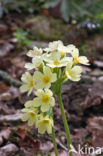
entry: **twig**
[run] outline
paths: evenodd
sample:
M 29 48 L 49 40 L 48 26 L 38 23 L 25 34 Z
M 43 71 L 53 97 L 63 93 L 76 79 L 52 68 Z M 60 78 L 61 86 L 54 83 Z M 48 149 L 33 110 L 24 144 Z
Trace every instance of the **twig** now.
M 0 123 L 7 122 L 15 122 L 16 121 L 21 120 L 21 118 L 22 114 L 20 113 L 16 113 L 18 114 L 6 115 L 0 115 Z
M 68 148 L 63 145 L 60 141 L 60 140 L 56 138 L 56 143 L 63 149 L 67 151 L 68 151 Z
M 22 84 L 20 81 L 13 78 L 7 73 L 4 71 L 0 70 L 0 79 L 1 79 L 7 83 L 7 84 L 12 85 L 16 87 L 20 87 Z

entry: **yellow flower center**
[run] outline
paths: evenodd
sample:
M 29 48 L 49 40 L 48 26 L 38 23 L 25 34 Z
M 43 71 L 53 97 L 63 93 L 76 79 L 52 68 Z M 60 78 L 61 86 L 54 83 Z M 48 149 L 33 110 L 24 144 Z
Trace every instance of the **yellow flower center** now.
M 50 82 L 50 77 L 47 75 L 46 74 L 43 78 L 44 85 L 45 84 L 46 84 Z
M 50 98 L 49 97 L 48 95 L 44 95 L 43 97 L 42 95 L 42 102 L 44 103 L 48 103 Z
M 39 51 L 35 53 L 35 56 L 41 56 L 41 53 Z
M 36 67 L 39 68 L 41 63 L 40 62 L 36 62 Z
M 61 51 L 60 53 L 63 58 L 65 56 L 65 52 Z
M 56 50 L 52 50 L 49 52 L 53 53 L 57 51 Z
M 68 73 L 70 77 L 72 77 L 72 73 L 69 69 L 68 72 Z
M 43 124 L 49 124 L 49 120 L 45 120 L 44 119 Z
M 33 112 L 30 112 L 30 115 L 33 119 L 35 115 Z
M 57 66 L 61 64 L 60 61 L 56 60 L 52 63 Z
M 34 81 L 32 79 L 29 83 L 29 86 L 32 87 L 34 86 Z
M 67 77 L 66 73 L 64 76 L 63 74 L 63 78 L 67 78 Z
M 79 63 L 79 60 L 76 56 L 73 61 L 75 65 L 76 64 Z

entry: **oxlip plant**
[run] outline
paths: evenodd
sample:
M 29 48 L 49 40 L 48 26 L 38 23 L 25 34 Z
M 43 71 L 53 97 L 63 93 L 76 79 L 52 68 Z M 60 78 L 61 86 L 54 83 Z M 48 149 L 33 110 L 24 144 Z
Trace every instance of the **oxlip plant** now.
M 52 134 L 53 143 L 54 145 L 55 155 L 58 156 L 58 152 L 56 144 L 54 128 L 53 115 L 53 108 L 55 105 L 55 100 L 53 96 L 55 94 L 57 95 L 60 108 L 61 112 L 61 114 L 64 125 L 66 135 L 69 154 L 69 156 L 72 156 L 71 144 L 71 140 L 69 128 L 64 110 L 64 107 L 62 102 L 61 91 L 63 83 L 64 83 L 69 80 L 74 81 L 79 81 L 81 77 L 82 69 L 81 64 L 86 65 L 88 65 L 88 59 L 84 56 L 79 56 L 79 50 L 73 45 L 72 44 L 65 46 L 64 45 L 62 41 L 55 41 L 49 43 L 48 47 L 43 49 L 41 48 L 34 47 L 32 51 L 31 49 L 27 54 L 28 57 L 31 57 L 32 61 L 29 63 L 24 64 L 26 69 L 27 67 L 28 72 L 24 73 L 21 78 L 23 82 L 23 84 L 20 88 L 21 92 L 28 92 L 28 95 L 30 95 L 34 89 L 36 97 L 33 99 L 25 103 L 25 108 L 21 110 L 23 111 L 22 120 L 24 121 L 28 121 L 28 125 L 31 126 L 35 124 L 35 126 L 40 134 L 44 134 L 46 131 L 48 134 Z M 35 69 L 33 74 L 32 74 L 28 71 Z

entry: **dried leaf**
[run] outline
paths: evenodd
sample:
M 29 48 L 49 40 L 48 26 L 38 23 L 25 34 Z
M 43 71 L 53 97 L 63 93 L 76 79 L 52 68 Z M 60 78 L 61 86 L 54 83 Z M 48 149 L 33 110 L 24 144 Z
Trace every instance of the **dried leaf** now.
M 31 153 L 36 154 L 40 149 L 40 141 L 36 139 L 35 141 L 29 134 L 28 134 L 26 130 L 20 128 L 17 130 L 17 134 L 21 137 L 17 139 L 19 140 L 18 141 L 20 146 L 21 147 L 28 151 L 28 152 L 31 151 Z

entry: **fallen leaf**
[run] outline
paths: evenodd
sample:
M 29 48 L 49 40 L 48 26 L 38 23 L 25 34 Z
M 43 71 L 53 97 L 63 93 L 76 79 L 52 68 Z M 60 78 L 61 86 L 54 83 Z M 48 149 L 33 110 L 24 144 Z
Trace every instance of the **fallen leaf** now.
M 0 45 L 0 57 L 3 57 L 7 55 L 10 51 L 14 49 L 14 45 L 7 42 L 6 42 L 2 45 Z
M 19 128 L 16 133 L 19 134 L 17 135 L 21 137 L 18 138 L 18 140 L 20 147 L 24 148 L 25 150 L 29 152 L 30 151 L 32 152 L 30 153 L 36 154 L 40 149 L 40 141 L 37 139 L 34 140 L 27 132 L 25 129 L 23 129 Z
M 12 122 L 16 121 L 21 120 L 21 118 L 22 114 L 20 113 L 16 113 L 18 114 L 6 115 L 0 115 L 0 123 L 7 122 Z
M 18 148 L 15 144 L 8 144 L 0 148 L 0 156 L 12 156 L 16 155 L 19 149 Z
M 68 152 L 64 150 L 59 150 L 61 151 L 58 151 L 59 156 L 68 156 Z M 55 152 L 53 152 L 52 151 L 51 156 L 55 156 Z
M 101 61 L 94 61 L 94 64 L 96 67 L 103 68 L 103 62 Z
M 53 149 L 54 147 L 52 142 L 48 141 L 44 142 L 46 143 L 41 143 L 40 145 L 40 149 L 43 153 L 47 153 Z
M 4 82 L 0 81 L 0 94 L 5 92 L 9 90 L 10 86 L 7 86 Z
M 0 131 L 0 137 L 2 137 L 6 139 L 8 139 L 10 135 L 10 129 L 8 128 L 6 129 L 2 129 L 4 130 Z
M 102 116 L 98 116 L 98 117 L 89 118 L 87 122 L 88 125 L 87 126 L 88 131 L 92 134 L 92 139 L 91 137 L 90 144 L 94 147 L 103 147 L 103 117 Z
M 3 24 L 0 24 L 0 35 L 3 35 L 7 33 L 8 29 L 7 25 Z

